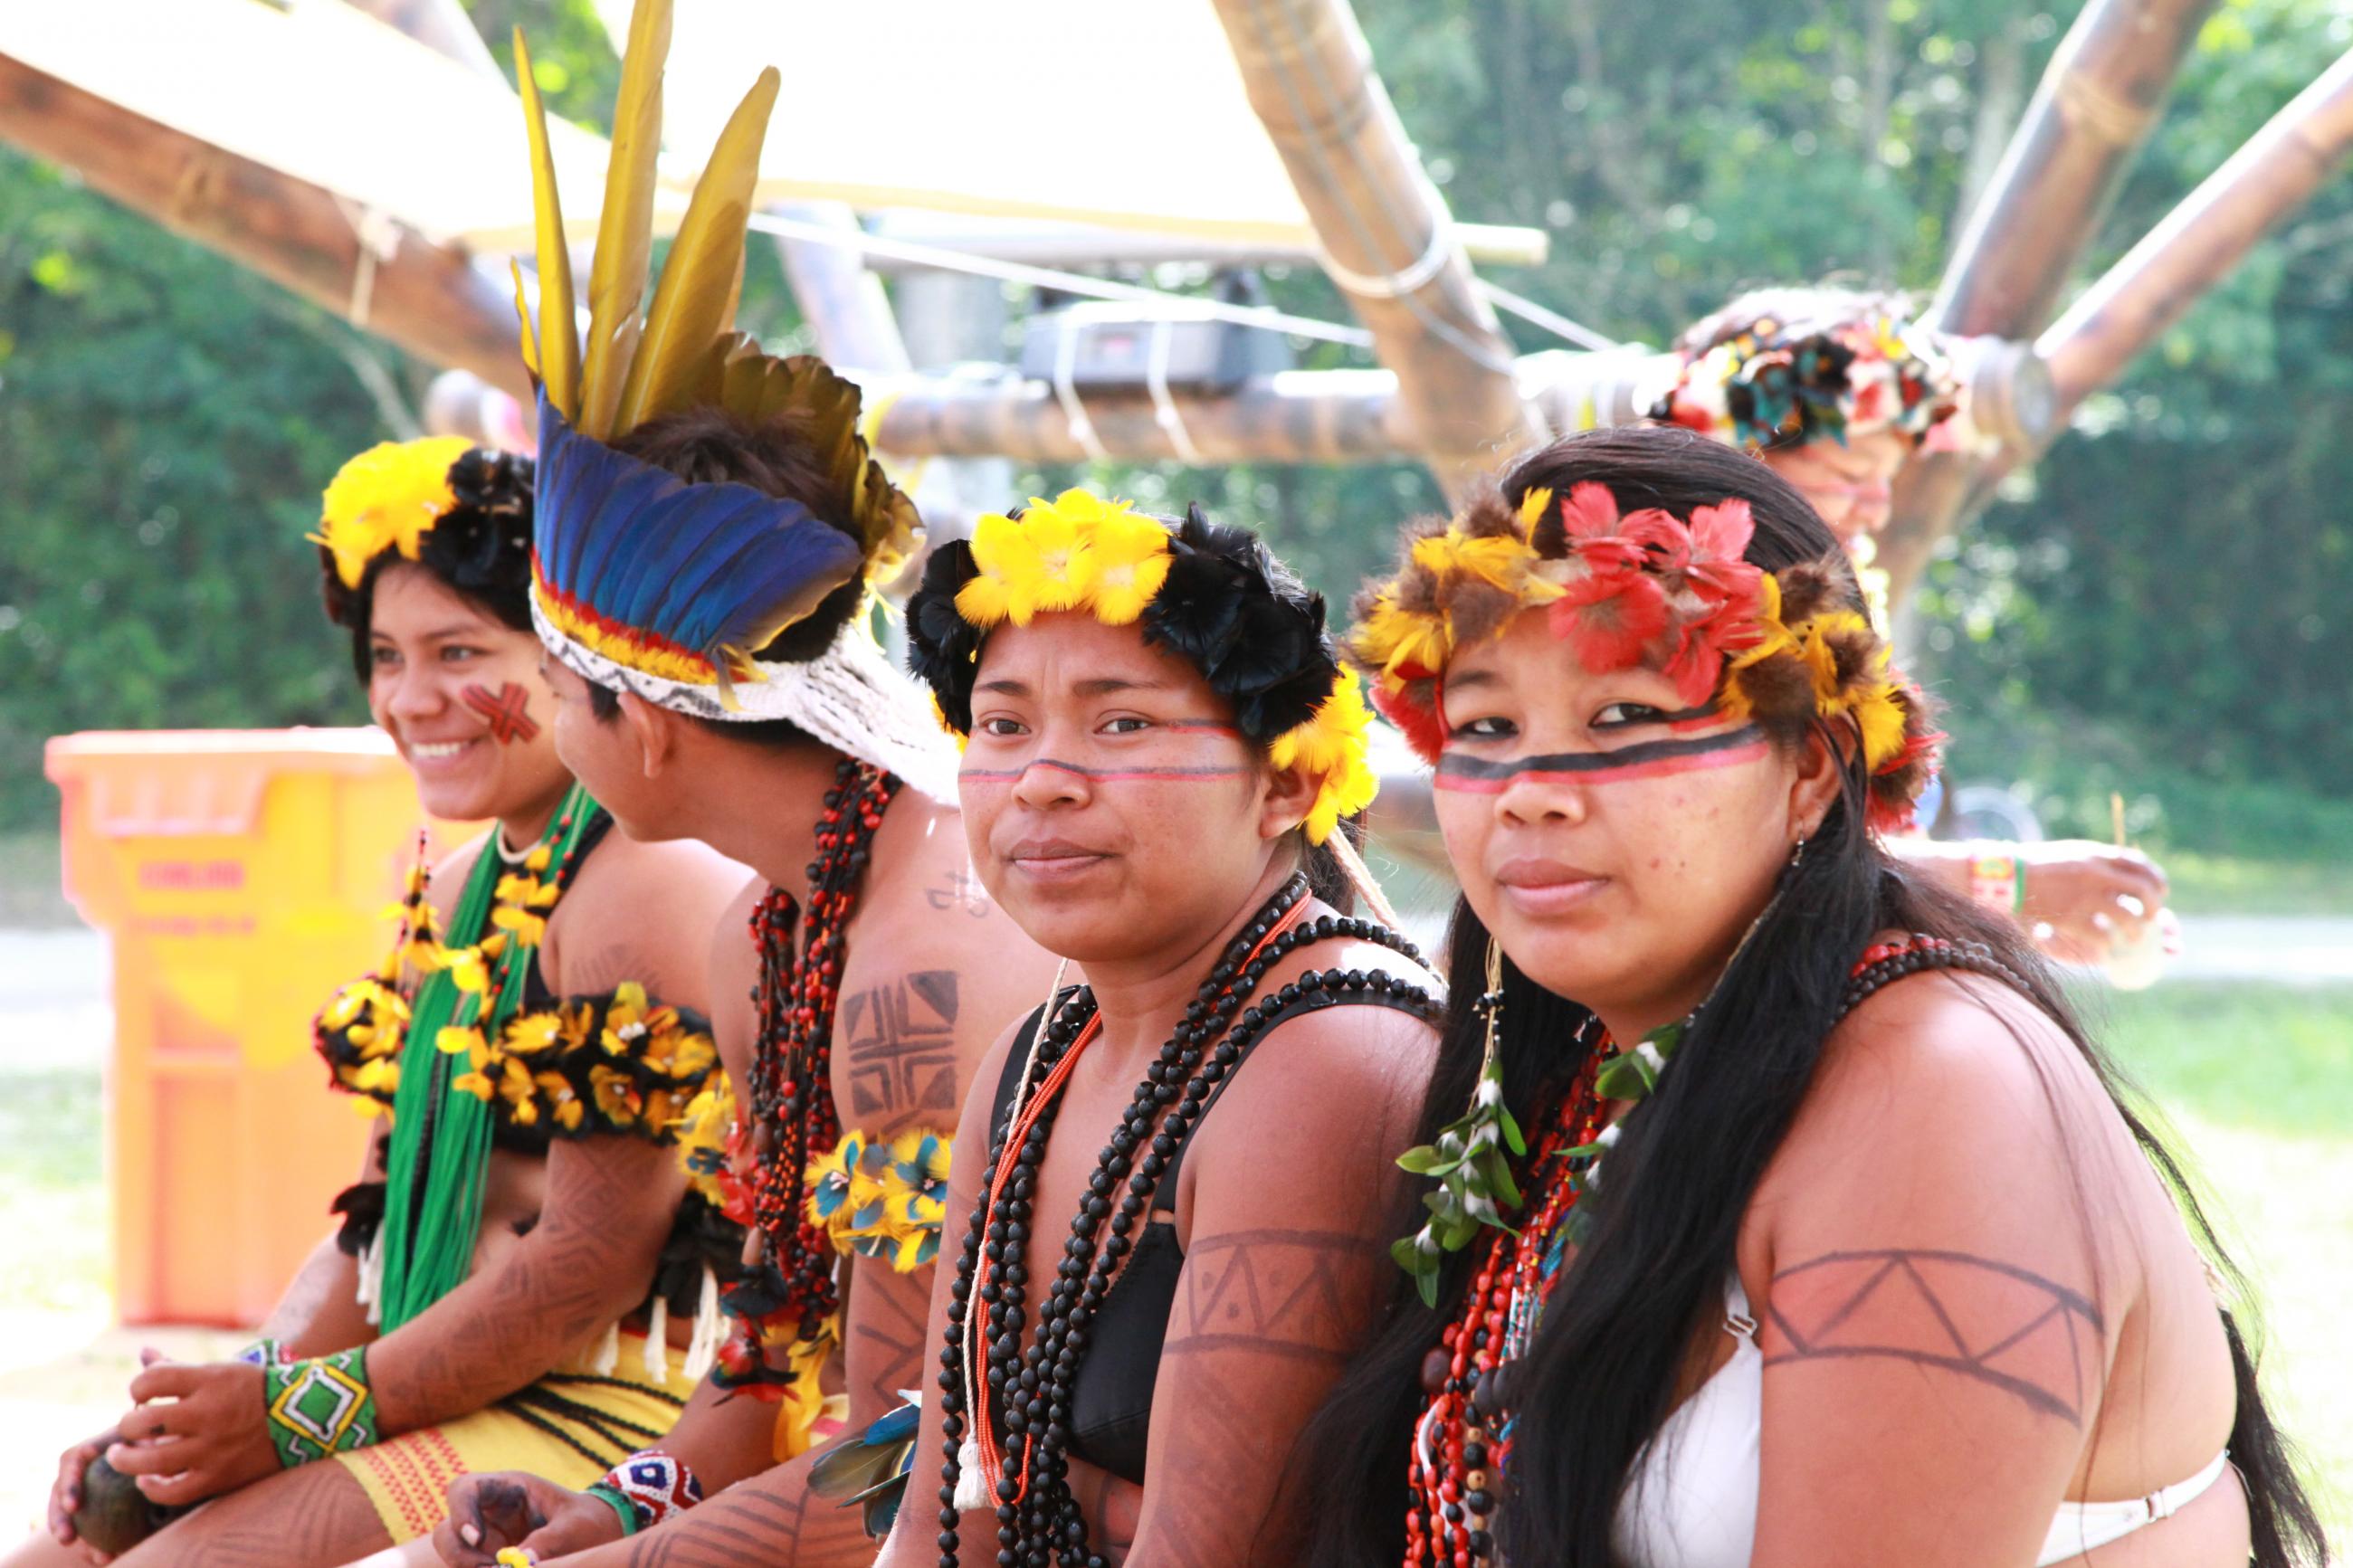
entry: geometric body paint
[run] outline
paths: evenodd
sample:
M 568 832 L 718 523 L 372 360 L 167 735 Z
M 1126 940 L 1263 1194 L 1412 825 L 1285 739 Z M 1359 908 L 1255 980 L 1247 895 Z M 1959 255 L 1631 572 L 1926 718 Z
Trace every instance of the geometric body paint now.
M 1980 1256 L 1943 1249 L 1873 1249 L 1833 1252 L 1776 1275 L 1768 1310 L 1776 1331 L 1764 1365 L 1885 1360 L 1945 1372 L 2009 1394 L 2029 1408 L 2080 1429 L 2099 1384 L 2105 1329 L 2098 1307 L 2079 1292 L 2021 1267 Z

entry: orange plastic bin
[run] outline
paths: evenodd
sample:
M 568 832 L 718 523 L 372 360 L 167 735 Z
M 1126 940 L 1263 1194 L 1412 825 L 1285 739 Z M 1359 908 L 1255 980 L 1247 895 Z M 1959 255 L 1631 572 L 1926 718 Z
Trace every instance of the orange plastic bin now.
M 107 1070 L 108 1151 L 118 1312 L 123 1322 L 258 1323 L 303 1258 L 330 1226 L 327 1203 L 358 1173 L 368 1126 L 329 1085 L 309 1042 L 309 1021 L 332 987 L 379 963 L 394 934 L 381 911 L 395 900 L 422 819 L 412 781 L 380 731 L 89 732 L 49 741 L 46 772 L 62 790 L 65 890 L 87 921 L 111 936 L 115 1042 Z

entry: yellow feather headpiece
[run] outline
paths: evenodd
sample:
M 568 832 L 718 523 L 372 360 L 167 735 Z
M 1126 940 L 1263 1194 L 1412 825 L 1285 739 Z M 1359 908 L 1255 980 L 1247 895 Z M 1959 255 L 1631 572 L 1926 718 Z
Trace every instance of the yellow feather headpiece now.
M 464 437 L 450 437 L 382 443 L 349 459 L 336 474 L 323 492 L 320 531 L 305 538 L 327 550 L 343 588 L 356 589 L 375 557 L 391 549 L 412 563 L 419 558 L 422 538 L 458 503 L 449 480 L 450 468 L 471 447 Z
M 515 52 L 533 164 L 540 308 L 535 324 L 516 274 L 523 354 L 548 403 L 580 435 L 607 444 L 650 419 L 693 407 L 716 406 L 758 425 L 790 416 L 842 499 L 871 584 L 894 576 L 914 550 L 918 523 L 913 503 L 885 478 L 860 430 L 860 391 L 813 356 L 774 357 L 733 325 L 741 293 L 748 225 L 767 122 L 781 84 L 776 68 L 765 67 L 727 122 L 696 185 L 645 312 L 662 115 L 662 75 L 670 40 L 673 0 L 637 0 L 625 51 L 605 194 L 589 284 L 586 347 L 583 354 L 575 311 L 575 287 L 543 104 L 521 28 L 515 31 Z

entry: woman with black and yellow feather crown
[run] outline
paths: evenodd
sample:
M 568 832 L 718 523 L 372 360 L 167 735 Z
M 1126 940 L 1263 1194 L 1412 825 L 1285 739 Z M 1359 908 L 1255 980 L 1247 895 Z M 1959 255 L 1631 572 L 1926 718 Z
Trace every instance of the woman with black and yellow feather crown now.
M 922 1377 L 918 1328 L 936 1253 L 947 1150 L 968 1073 L 998 1028 L 1044 988 L 1050 963 L 976 890 L 952 793 L 955 754 L 918 689 L 881 656 L 866 612 L 915 543 L 915 510 L 867 451 L 857 389 L 814 358 L 773 359 L 733 326 L 757 161 L 779 78 L 765 70 L 722 132 L 649 298 L 651 197 L 670 20 L 668 0 L 645 0 L 631 17 L 581 343 L 563 222 L 526 47 L 517 43 L 539 203 L 539 306 L 523 336 L 538 387 L 540 440 L 531 612 L 545 651 L 558 752 L 633 840 L 701 839 L 759 873 L 710 940 L 715 1042 L 740 1093 L 690 1158 L 753 1235 L 744 1279 L 724 1299 L 733 1323 L 712 1378 L 660 1447 L 634 1456 L 598 1489 L 543 1473 L 468 1478 L 455 1488 L 437 1547 L 454 1564 L 489 1563 L 502 1551 L 584 1564 L 626 1561 L 656 1529 L 677 1549 L 808 1563 L 871 1557 L 857 1511 L 804 1503 L 806 1453 L 839 1418 L 871 1424 Z
M 378 1121 L 361 1181 L 340 1196 L 341 1234 L 317 1247 L 243 1359 L 214 1365 L 155 1365 L 132 1383 L 133 1408 L 103 1440 L 76 1447 L 62 1468 L 52 1531 L 12 1561 L 74 1561 L 69 1545 L 129 1553 L 129 1562 L 232 1561 L 266 1535 L 269 1563 L 329 1564 L 431 1531 L 448 1479 L 466 1470 L 533 1466 L 586 1482 L 670 1426 L 719 1343 L 719 1282 L 736 1274 L 744 1235 L 680 1176 L 673 1147 L 714 1075 L 702 942 L 744 872 L 700 846 L 629 844 L 559 761 L 530 616 L 533 465 L 453 438 L 381 445 L 346 463 L 325 491 L 317 542 L 329 617 L 343 629 L 373 714 L 413 773 L 426 810 L 445 820 L 492 822 L 491 831 L 410 879 L 393 951 L 378 972 L 344 986 L 318 1015 L 315 1042 L 335 1084 Z M 136 1545 L 173 1509 L 209 1499 L 208 1507 Z M 111 1462 L 84 1474 L 101 1446 Z
M 980 522 L 973 539 L 935 551 L 908 609 L 913 663 L 964 748 L 959 786 L 979 875 L 1025 931 L 1085 973 L 1003 1033 L 967 1103 L 954 1154 L 947 1257 L 931 1303 L 928 1376 L 912 1455 L 873 1441 L 827 1460 L 886 1498 L 891 1461 L 913 1465 L 884 1565 L 1289 1563 L 1301 1518 L 1286 1496 L 1297 1430 L 1373 1317 L 1382 1292 L 1384 1218 L 1404 1187 L 1393 1167 L 1431 1059 L 1434 983 L 1404 937 L 1350 910 L 1351 886 L 1387 918 L 1347 836 L 1377 787 L 1366 760 L 1370 715 L 1324 628 L 1324 605 L 1250 532 L 1191 513 L 1167 522 L 1077 489 Z

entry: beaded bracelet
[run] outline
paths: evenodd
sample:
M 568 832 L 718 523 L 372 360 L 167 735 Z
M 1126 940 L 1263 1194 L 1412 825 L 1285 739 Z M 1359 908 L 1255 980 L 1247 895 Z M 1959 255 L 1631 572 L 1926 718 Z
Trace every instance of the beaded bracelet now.
M 1969 865 L 1969 889 L 1971 899 L 1982 905 L 2015 914 L 2023 908 L 2026 870 L 2016 854 L 1989 854 L 1974 857 Z
M 363 1346 L 301 1361 L 263 1363 L 264 1391 L 270 1436 L 281 1468 L 287 1468 L 377 1442 L 379 1436 L 376 1412 L 364 1365 L 366 1347 Z
M 240 1349 L 231 1357 L 233 1361 L 259 1367 L 290 1365 L 295 1359 L 278 1340 L 265 1337 L 257 1340 Z
M 638 1451 L 618 1464 L 586 1490 L 613 1505 L 622 1516 L 625 1535 L 657 1527 L 673 1514 L 699 1506 L 704 1496 L 700 1481 L 681 1459 L 656 1448 Z

